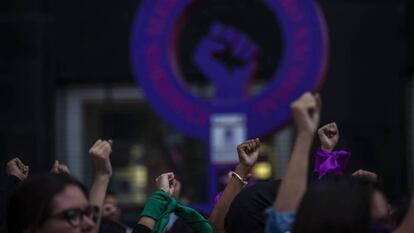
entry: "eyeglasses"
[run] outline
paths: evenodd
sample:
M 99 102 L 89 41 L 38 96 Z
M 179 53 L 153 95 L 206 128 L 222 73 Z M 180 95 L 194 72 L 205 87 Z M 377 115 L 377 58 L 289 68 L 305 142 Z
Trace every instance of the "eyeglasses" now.
M 98 206 L 94 206 L 90 205 L 83 209 L 79 208 L 75 208 L 67 209 L 55 214 L 51 215 L 50 218 L 64 219 L 73 227 L 78 227 L 82 224 L 84 217 L 85 216 L 89 217 L 92 221 L 96 223 L 98 219 L 100 210 Z

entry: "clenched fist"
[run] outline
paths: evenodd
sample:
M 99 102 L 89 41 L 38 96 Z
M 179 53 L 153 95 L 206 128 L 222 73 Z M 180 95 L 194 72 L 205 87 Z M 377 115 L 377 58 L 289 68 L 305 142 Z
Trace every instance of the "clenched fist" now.
M 236 168 L 236 172 L 244 178 L 247 178 L 249 172 L 256 162 L 259 156 L 260 150 L 260 140 L 258 138 L 254 139 L 248 140 L 242 143 L 237 146 L 237 151 L 239 159 L 239 163 Z
M 110 158 L 110 156 L 112 152 L 112 140 L 104 140 L 99 139 L 95 143 L 90 149 L 89 154 L 93 162 L 93 163 L 95 170 L 95 175 L 98 177 L 110 177 L 112 174 L 112 168 Z
M 321 107 L 321 100 L 319 94 L 313 94 L 309 92 L 306 92 L 298 99 L 291 104 L 291 108 L 296 126 L 299 133 L 307 133 L 313 135 L 316 131 L 319 123 Z
M 321 142 L 321 146 L 322 150 L 329 152 L 332 152 L 339 140 L 339 131 L 335 122 L 334 122 L 327 124 L 320 128 L 318 131 L 319 138 Z
M 12 175 L 15 176 L 21 180 L 21 181 L 27 178 L 29 171 L 29 167 L 23 163 L 20 159 L 16 157 L 9 161 L 8 162 L 6 166 L 6 172 L 8 175 Z
M 160 176 L 156 178 L 156 183 L 158 188 L 163 190 L 169 194 L 171 196 L 173 195 L 175 190 L 176 182 L 175 178 L 174 173 L 170 172 L 166 173 L 164 173 L 160 175 Z

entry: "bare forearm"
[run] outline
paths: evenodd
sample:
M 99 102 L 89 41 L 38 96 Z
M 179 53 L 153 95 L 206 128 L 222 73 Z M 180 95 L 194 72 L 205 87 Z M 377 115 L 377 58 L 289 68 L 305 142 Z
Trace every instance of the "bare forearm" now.
M 285 175 L 283 179 L 273 208 L 277 211 L 281 212 L 286 211 L 295 211 L 297 208 L 302 197 L 306 190 L 307 175 L 309 162 L 309 153 L 313 139 L 313 135 L 308 133 L 299 133 L 296 139 L 291 158 L 288 164 L 287 170 Z
M 98 227 L 99 225 L 100 221 L 102 212 L 102 209 L 107 190 L 108 184 L 109 184 L 110 176 L 96 176 L 95 179 L 90 191 L 89 198 L 90 204 L 98 206 L 100 208 L 100 212 L 98 221 Z M 99 227 L 96 228 L 98 233 Z
M 244 185 L 240 181 L 233 177 L 231 177 L 228 183 L 219 200 L 215 206 L 208 220 L 215 232 L 224 232 L 224 220 L 226 215 L 233 200 L 243 187 Z M 239 164 L 236 168 L 236 173 L 243 177 L 243 178 L 247 177 L 248 171 L 249 173 L 249 169 Z
M 90 203 L 94 205 L 102 206 L 105 198 L 108 185 L 109 184 L 110 176 L 98 176 L 100 177 L 95 177 L 94 182 L 91 189 L 89 197 Z

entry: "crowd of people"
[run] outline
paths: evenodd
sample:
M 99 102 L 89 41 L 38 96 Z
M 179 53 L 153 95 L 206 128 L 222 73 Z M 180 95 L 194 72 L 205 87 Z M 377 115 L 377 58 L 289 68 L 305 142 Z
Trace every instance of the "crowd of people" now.
M 152 232 L 168 232 L 172 222 L 178 219 L 187 225 L 190 232 L 207 233 L 215 232 L 220 233 L 339 233 L 414 233 L 414 202 L 407 205 L 403 214 L 389 203 L 376 174 L 368 171 L 359 170 L 347 176 L 344 171 L 351 155 L 348 151 L 334 151 L 339 139 L 339 130 L 335 123 L 328 124 L 318 129 L 321 109 L 321 100 L 319 95 L 306 92 L 290 105 L 297 132 L 287 169 L 282 180 L 274 180 L 248 185 L 251 170 L 260 156 L 260 142 L 258 138 L 245 141 L 237 146 L 239 162 L 229 174 L 229 180 L 208 218 L 191 208 L 180 203 L 176 197 L 181 185 L 172 172 L 166 172 L 157 177 L 155 181 L 158 189 L 149 197 L 141 213 L 137 214 L 135 226 L 130 229 L 119 223 L 120 213 L 113 196 L 106 191 L 113 171 L 110 158 L 112 151 L 112 140 L 97 140 L 89 151 L 95 173 L 93 183 L 89 192 L 83 184 L 71 176 L 69 168 L 57 160 L 49 173 L 29 176 L 29 167 L 18 158 L 11 159 L 6 166 L 7 180 L 2 184 L 0 214 L 1 231 L 9 233 L 84 232 L 131 232 L 135 233 Z M 310 164 L 311 146 L 317 134 L 321 142 L 321 147 L 316 153 L 314 168 L 315 178 L 308 177 Z

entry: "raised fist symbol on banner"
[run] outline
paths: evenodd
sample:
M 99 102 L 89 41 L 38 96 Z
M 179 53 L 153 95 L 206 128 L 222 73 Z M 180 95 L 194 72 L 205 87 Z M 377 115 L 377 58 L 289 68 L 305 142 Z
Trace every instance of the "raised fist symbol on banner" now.
M 242 33 L 231 27 L 226 27 L 219 23 L 213 23 L 211 27 L 208 35 L 201 39 L 197 47 L 193 58 L 196 65 L 210 81 L 213 85 L 215 89 L 215 99 L 228 101 L 237 100 L 246 97 L 248 85 L 248 81 L 254 76 L 256 68 L 257 60 L 256 56 L 257 52 L 257 47 L 252 40 Z

